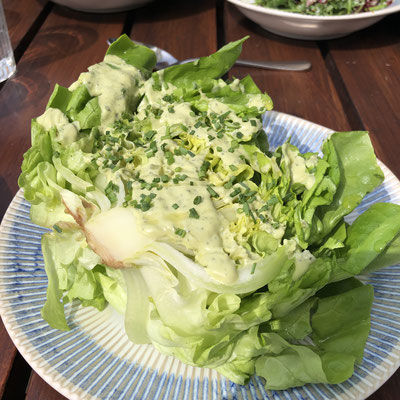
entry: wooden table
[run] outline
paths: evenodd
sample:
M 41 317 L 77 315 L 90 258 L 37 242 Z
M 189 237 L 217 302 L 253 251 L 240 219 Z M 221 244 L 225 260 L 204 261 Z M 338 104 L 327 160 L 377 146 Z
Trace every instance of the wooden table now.
M 258 60 L 281 60 L 304 59 L 312 61 L 312 70 L 305 72 L 281 72 L 239 67 L 234 67 L 230 74 L 240 78 L 250 73 L 262 90 L 270 94 L 277 110 L 300 117 L 336 130 L 369 129 L 378 157 L 400 178 L 399 150 L 400 146 L 400 13 L 386 18 L 374 26 L 345 38 L 322 42 L 300 41 L 283 38 L 267 32 L 245 18 L 231 5 L 221 0 L 202 0 L 162 1 L 134 11 L 102 15 L 80 13 L 40 0 L 2 0 L 17 63 L 17 75 L 0 85 L 0 220 L 18 189 L 17 181 L 23 154 L 30 146 L 30 119 L 41 114 L 55 83 L 68 86 L 91 64 L 101 61 L 107 48 L 106 39 L 125 33 L 138 40 L 155 44 L 169 51 L 179 59 L 208 55 L 227 42 L 248 35 L 252 36 L 244 45 L 243 58 Z M 0 398 L 9 399 L 52 400 L 64 398 L 42 380 L 25 362 L 13 345 L 0 320 Z M 394 400 L 400 397 L 400 370 L 391 379 L 369 398 L 375 400 Z

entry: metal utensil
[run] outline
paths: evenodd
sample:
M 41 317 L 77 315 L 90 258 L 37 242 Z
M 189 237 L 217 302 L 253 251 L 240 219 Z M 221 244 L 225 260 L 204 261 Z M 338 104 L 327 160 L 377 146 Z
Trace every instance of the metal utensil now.
M 296 71 L 304 71 L 311 68 L 311 63 L 307 61 L 254 61 L 238 59 L 235 64 L 238 65 L 275 70 Z M 192 58 L 179 61 L 167 51 L 156 46 L 133 40 L 137 44 L 145 46 L 149 48 L 155 52 L 157 58 L 156 69 L 163 69 L 170 66 L 196 61 L 196 58 Z M 115 41 L 115 38 L 111 38 L 106 41 L 109 45 Z

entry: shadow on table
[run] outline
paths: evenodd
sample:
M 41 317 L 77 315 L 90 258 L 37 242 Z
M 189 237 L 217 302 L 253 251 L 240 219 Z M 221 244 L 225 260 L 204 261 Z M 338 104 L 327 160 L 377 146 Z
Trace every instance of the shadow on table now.
M 172 19 L 176 20 L 185 17 L 195 14 L 201 13 L 211 9 L 215 8 L 215 0 L 171 0 L 167 1 L 163 0 L 159 0 L 144 7 L 132 11 L 134 15 L 136 14 L 140 15 L 141 21 L 146 22 L 152 22 L 156 19 L 159 21 Z
M 0 222 L 1 222 L 6 211 L 13 197 L 13 194 L 8 186 L 8 185 L 4 178 L 0 176 Z
M 398 44 L 400 41 L 400 31 L 399 27 L 400 23 L 400 12 L 386 17 L 377 23 L 367 28 L 352 34 L 346 37 L 332 40 L 326 42 L 329 46 L 329 48 L 344 51 L 352 51 L 362 49 L 368 50 L 369 49 L 389 46 Z

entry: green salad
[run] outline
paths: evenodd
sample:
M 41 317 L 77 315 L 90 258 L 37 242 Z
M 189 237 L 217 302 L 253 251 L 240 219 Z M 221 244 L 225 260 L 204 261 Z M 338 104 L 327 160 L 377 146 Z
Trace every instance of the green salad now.
M 126 335 L 136 344 L 151 343 L 162 353 L 173 356 L 190 365 L 213 368 L 238 384 L 245 384 L 254 373 L 264 378 L 266 389 L 284 389 L 312 382 L 339 383 L 351 377 L 355 363 L 361 362 L 369 330 L 373 288 L 360 282 L 355 276 L 400 262 L 400 206 L 387 203 L 374 204 L 349 226 L 344 219 L 384 178 L 366 132 L 337 132 L 324 142 L 321 155 L 302 152 L 288 141 L 272 152 L 262 125 L 262 115 L 273 107 L 269 96 L 261 92 L 250 77 L 225 81 L 221 79 L 239 56 L 244 39 L 229 44 L 206 58 L 151 73 L 156 61 L 155 53 L 123 36 L 111 45 L 103 61 L 90 67 L 68 88 L 56 85 L 43 115 L 32 120 L 32 147 L 25 153 L 19 184 L 31 206 L 32 222 L 52 229 L 41 238 L 48 283 L 47 298 L 41 316 L 55 329 L 70 330 L 63 305 L 73 301 L 102 310 L 109 304 L 124 315 Z
M 284 11 L 321 16 L 329 16 L 353 14 L 371 11 L 377 11 L 385 8 L 392 4 L 393 0 L 249 0 L 251 1 L 241 0 L 248 3 L 253 3 L 264 7 L 278 9 Z

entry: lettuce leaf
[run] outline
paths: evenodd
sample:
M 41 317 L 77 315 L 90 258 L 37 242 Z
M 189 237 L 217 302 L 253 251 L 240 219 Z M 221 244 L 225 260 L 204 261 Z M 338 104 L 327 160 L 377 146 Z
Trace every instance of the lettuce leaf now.
M 123 59 L 127 63 L 141 70 L 146 76 L 150 75 L 152 70 L 156 63 L 156 56 L 154 52 L 145 46 L 139 45 L 135 43 L 125 34 L 123 34 L 115 41 L 111 44 L 106 53 L 106 55 L 115 55 Z
M 242 48 L 242 44 L 248 37 L 243 38 L 224 46 L 215 53 L 206 57 L 202 57 L 196 61 L 169 67 L 162 71 L 162 75 L 165 82 L 174 84 L 175 86 L 190 89 L 192 89 L 194 82 L 200 81 L 206 79 L 217 79 L 223 76 L 234 64 L 241 52 Z

